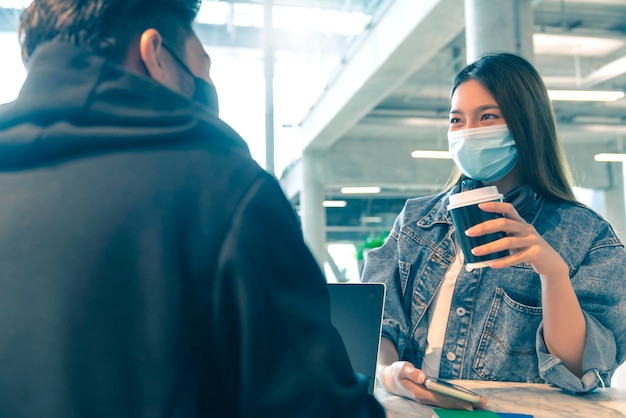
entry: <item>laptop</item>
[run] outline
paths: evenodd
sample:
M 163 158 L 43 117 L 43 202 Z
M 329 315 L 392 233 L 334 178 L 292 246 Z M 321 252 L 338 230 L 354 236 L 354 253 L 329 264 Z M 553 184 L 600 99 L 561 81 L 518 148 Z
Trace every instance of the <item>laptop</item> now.
M 341 336 L 354 370 L 359 373 L 369 378 L 369 385 L 368 390 L 370 394 L 374 393 L 378 355 L 378 351 L 380 343 L 385 295 L 385 285 L 381 283 L 329 283 L 328 288 L 330 296 L 331 316 L 331 321 Z

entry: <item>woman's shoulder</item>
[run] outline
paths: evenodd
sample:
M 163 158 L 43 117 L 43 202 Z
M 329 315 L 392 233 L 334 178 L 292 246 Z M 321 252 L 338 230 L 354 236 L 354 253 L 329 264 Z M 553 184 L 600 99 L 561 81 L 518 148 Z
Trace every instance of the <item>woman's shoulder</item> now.
M 543 216 L 540 216 L 546 226 L 554 231 L 561 233 L 568 233 L 576 236 L 580 239 L 587 237 L 596 241 L 599 240 L 610 242 L 616 245 L 623 245 L 614 230 L 611 224 L 599 213 L 593 209 L 579 202 L 573 202 L 550 200 L 545 200 L 543 207 Z
M 448 198 L 450 192 L 446 191 L 441 193 L 412 198 L 406 201 L 401 216 L 404 222 L 404 223 L 423 222 L 427 223 L 448 222 L 447 208 Z
M 434 194 L 407 199 L 405 205 L 405 209 L 407 208 L 419 210 L 420 209 L 427 208 L 429 209 L 442 203 L 442 200 L 447 199 L 448 192 L 443 192 L 445 193 Z
M 427 213 L 433 210 L 433 209 L 447 211 L 446 206 L 448 201 L 449 191 L 445 191 L 437 194 L 432 194 L 408 199 L 404 205 L 404 210 L 406 211 Z
M 546 199 L 544 205 L 545 210 L 559 213 L 563 216 L 570 217 L 576 217 L 601 224 L 608 223 L 608 222 L 603 216 L 593 209 L 580 202 L 573 202 L 561 200 L 550 199 Z

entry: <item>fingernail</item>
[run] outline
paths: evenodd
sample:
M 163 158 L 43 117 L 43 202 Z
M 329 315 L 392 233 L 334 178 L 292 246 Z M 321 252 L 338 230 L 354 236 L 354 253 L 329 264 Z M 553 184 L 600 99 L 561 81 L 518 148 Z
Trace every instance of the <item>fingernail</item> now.
M 473 234 L 474 228 L 472 228 L 474 227 L 470 228 L 466 230 L 464 231 L 466 232 L 464 232 L 466 236 L 471 236 L 472 232 Z

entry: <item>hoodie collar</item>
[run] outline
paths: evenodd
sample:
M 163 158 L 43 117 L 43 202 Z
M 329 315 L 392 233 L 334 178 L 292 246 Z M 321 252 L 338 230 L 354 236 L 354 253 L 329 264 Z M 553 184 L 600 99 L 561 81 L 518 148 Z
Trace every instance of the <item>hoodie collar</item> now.
M 74 154 L 124 148 L 178 145 L 187 141 L 221 140 L 249 154 L 247 145 L 231 128 L 201 105 L 147 77 L 136 74 L 97 55 L 72 45 L 56 42 L 39 45 L 29 63 L 29 72 L 17 100 L 0 108 L 0 169 L 15 168 L 32 164 L 42 164 L 60 158 L 67 158 Z

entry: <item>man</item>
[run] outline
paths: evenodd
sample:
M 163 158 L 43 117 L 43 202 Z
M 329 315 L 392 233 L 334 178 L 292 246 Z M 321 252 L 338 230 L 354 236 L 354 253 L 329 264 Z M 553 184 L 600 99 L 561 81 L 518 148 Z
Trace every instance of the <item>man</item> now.
M 384 415 L 381 406 L 366 392 L 368 383 L 356 380 L 339 335 L 330 324 L 328 294 L 323 276 L 303 242 L 295 216 L 275 180 L 254 163 L 243 140 L 217 117 L 217 99 L 209 74 L 210 62 L 192 28 L 199 0 L 34 0 L 21 17 L 20 38 L 29 74 L 18 99 L 0 110 L 0 325 L 0 417 L 371 417 Z

